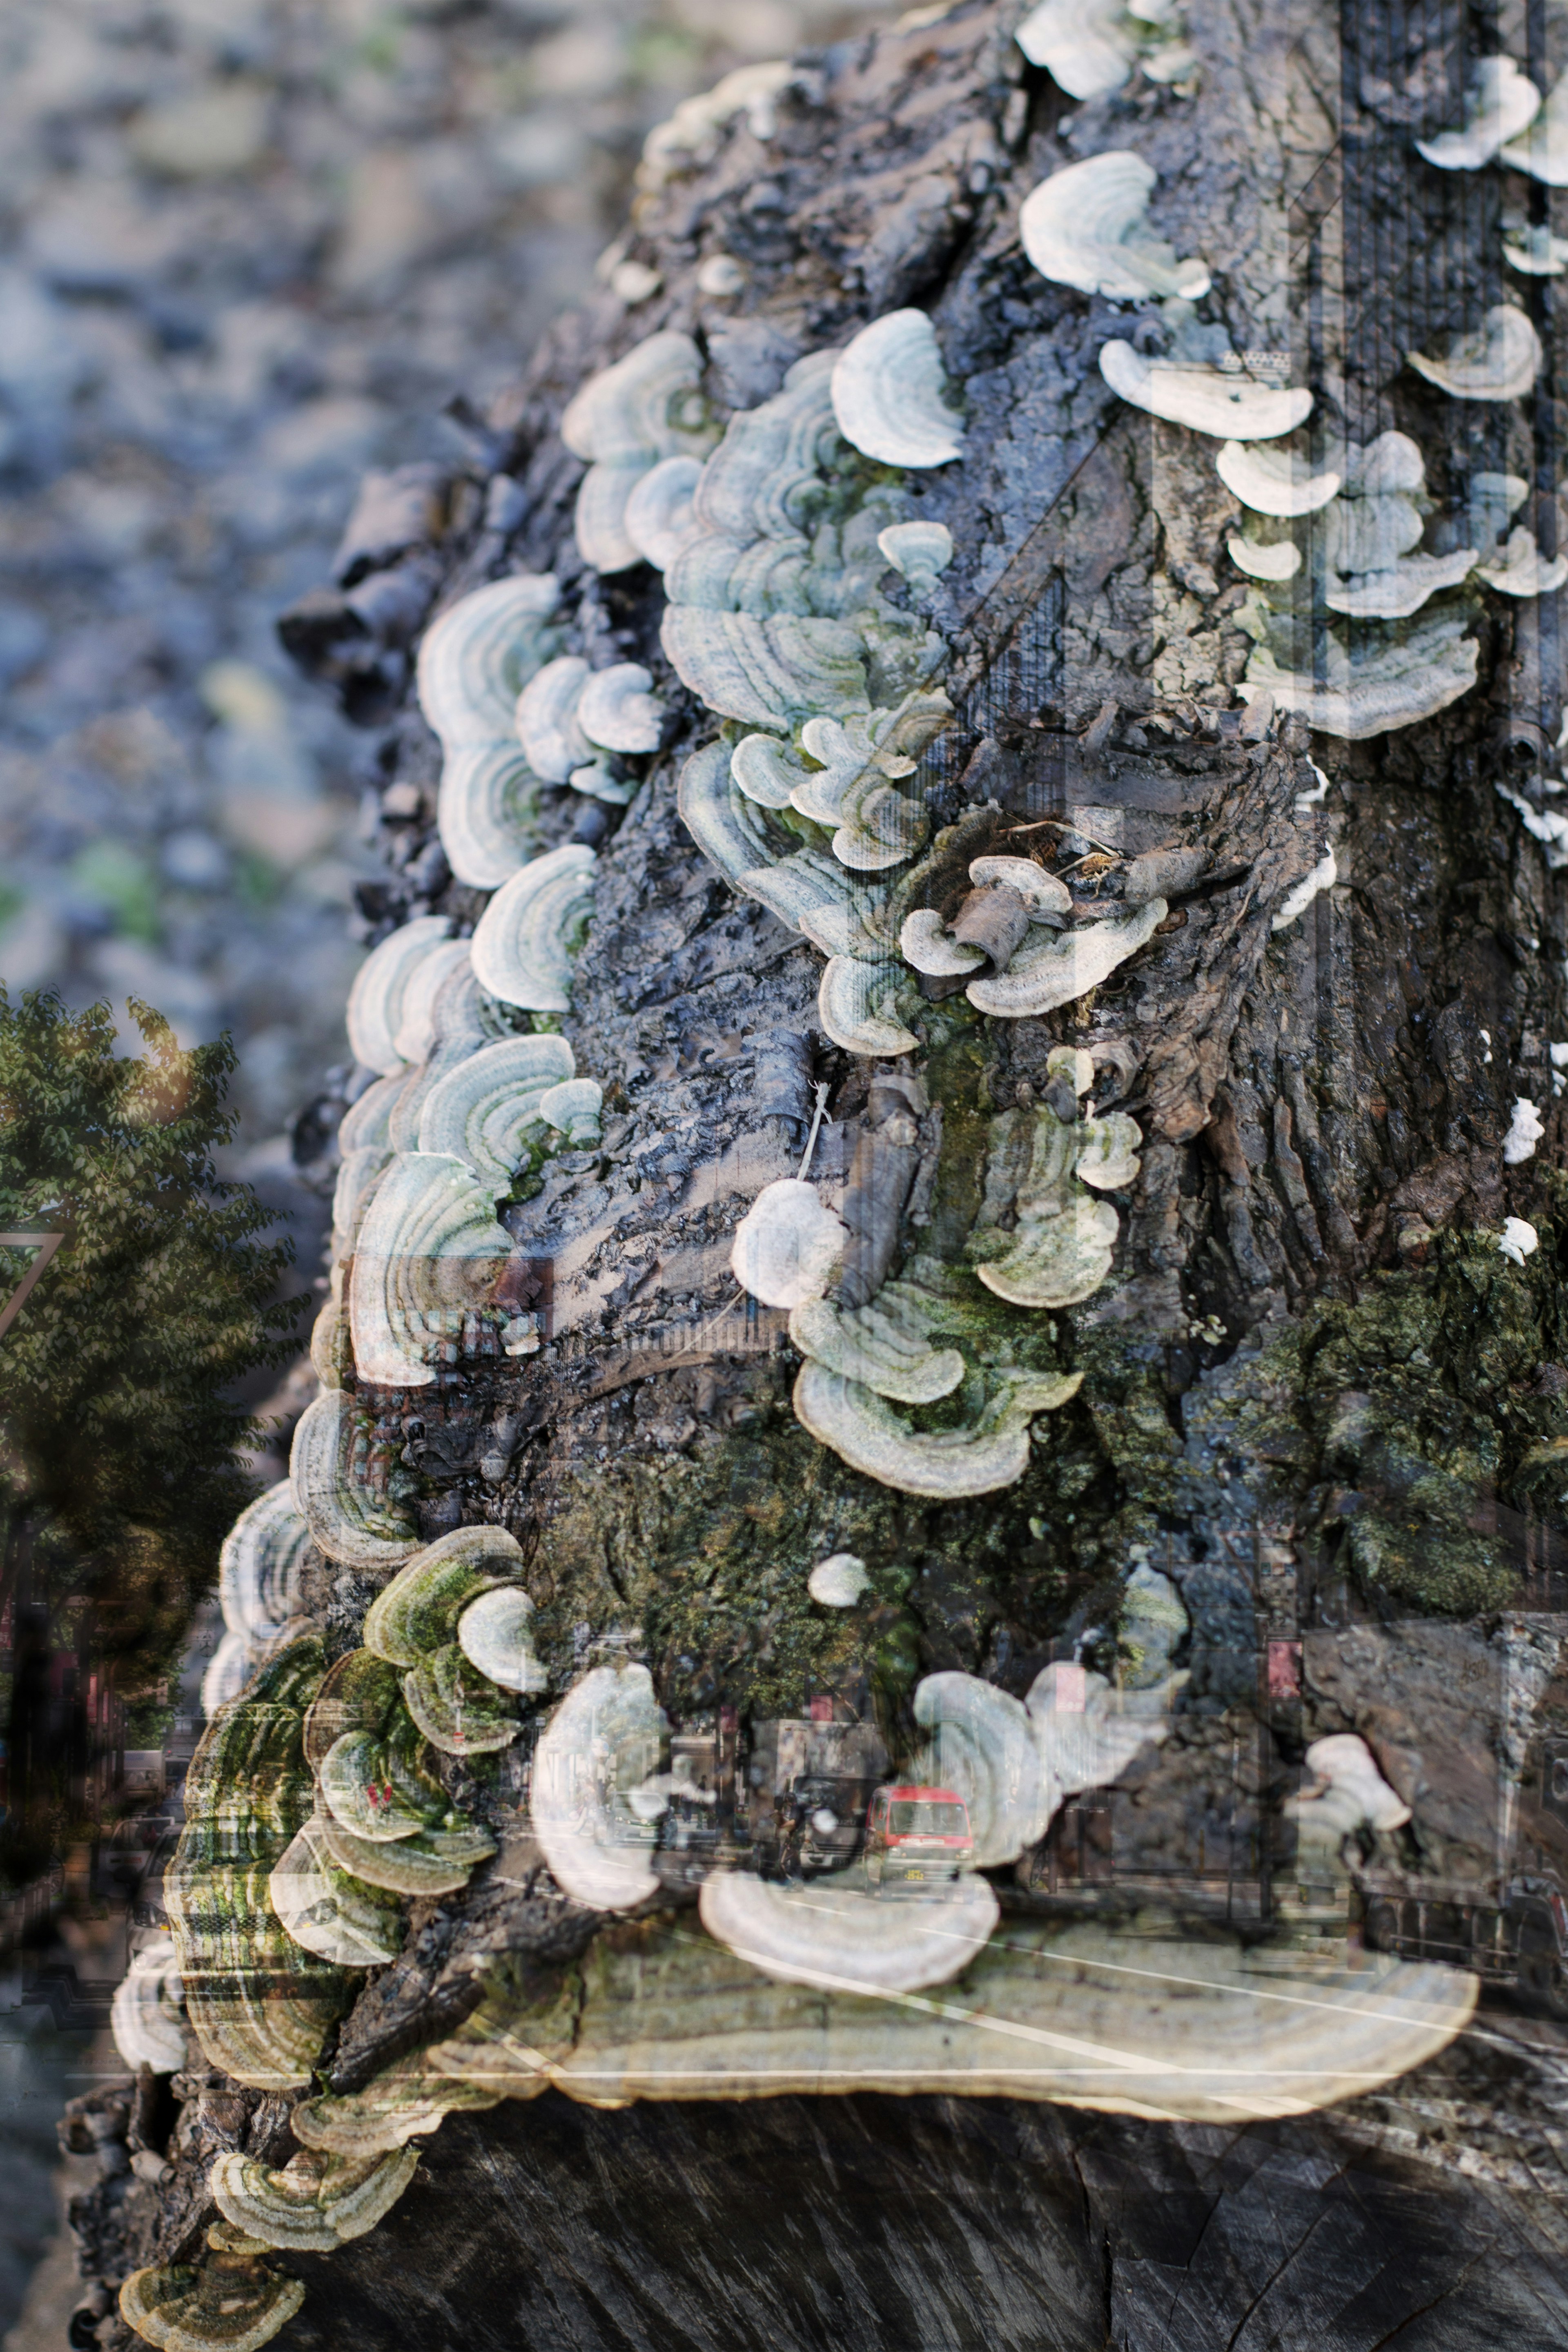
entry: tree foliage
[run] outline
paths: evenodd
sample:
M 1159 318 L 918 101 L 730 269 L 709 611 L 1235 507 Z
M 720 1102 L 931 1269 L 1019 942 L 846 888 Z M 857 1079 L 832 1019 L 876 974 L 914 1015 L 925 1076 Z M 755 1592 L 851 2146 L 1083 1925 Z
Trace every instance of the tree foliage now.
M 0 1344 L 0 1505 L 5 1539 L 0 1603 L 19 1596 L 56 1615 L 68 1594 L 91 1603 L 98 1654 L 129 1667 L 159 1665 L 177 1644 L 195 1600 L 212 1583 L 220 1538 L 254 1491 L 239 1453 L 255 1424 L 229 1391 L 251 1370 L 285 1360 L 301 1301 L 278 1297 L 292 1244 L 260 1239 L 269 1214 L 249 1189 L 219 1181 L 211 1155 L 234 1131 L 226 1095 L 236 1058 L 228 1039 L 184 1053 L 162 1015 L 132 1000 L 145 1052 L 122 1057 L 108 1005 L 72 1013 L 54 993 L 26 993 L 15 1004 L 0 985 L 0 1230 L 65 1230 L 66 1239 Z M 27 1268 L 29 1252 L 0 1249 L 0 1305 Z

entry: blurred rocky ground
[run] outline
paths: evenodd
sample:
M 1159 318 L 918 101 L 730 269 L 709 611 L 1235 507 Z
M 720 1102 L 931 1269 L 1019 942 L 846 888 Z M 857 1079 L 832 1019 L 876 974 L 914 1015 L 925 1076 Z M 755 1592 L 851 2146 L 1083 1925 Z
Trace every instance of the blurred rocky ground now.
M 326 576 L 363 470 L 422 462 L 448 471 L 470 446 L 448 405 L 471 417 L 503 389 L 550 317 L 582 293 L 621 219 L 644 136 L 682 100 L 739 65 L 842 36 L 873 13 L 837 0 L 0 0 L 0 974 L 12 988 L 58 982 L 70 1000 L 146 998 L 191 1042 L 231 1028 L 241 1049 L 239 1171 L 300 1217 L 302 1268 L 314 1271 L 310 1205 L 292 1184 L 283 1129 L 324 1067 L 343 1058 L 342 1003 L 355 963 L 353 885 L 372 874 L 379 733 L 352 726 L 291 674 L 274 636 L 279 612 Z

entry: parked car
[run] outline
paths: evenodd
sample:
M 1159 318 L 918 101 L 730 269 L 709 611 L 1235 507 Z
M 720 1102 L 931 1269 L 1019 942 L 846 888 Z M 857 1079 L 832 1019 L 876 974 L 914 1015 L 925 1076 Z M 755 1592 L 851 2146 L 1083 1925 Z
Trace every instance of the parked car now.
M 874 1894 L 947 1885 L 973 1866 L 974 1842 L 964 1801 L 953 1790 L 935 1786 L 897 1784 L 879 1789 L 871 1801 L 867 1822 L 865 1860 L 867 1883 Z

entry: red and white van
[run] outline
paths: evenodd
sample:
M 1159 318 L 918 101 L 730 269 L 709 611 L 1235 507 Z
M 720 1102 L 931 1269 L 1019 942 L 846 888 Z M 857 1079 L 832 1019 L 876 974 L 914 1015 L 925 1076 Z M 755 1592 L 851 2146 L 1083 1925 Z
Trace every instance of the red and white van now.
M 903 1888 L 914 1891 L 949 1884 L 973 1866 L 974 1843 L 965 1803 L 956 1792 L 942 1787 L 902 1783 L 879 1788 L 868 1808 L 865 1849 L 865 1868 L 868 1885 L 876 1895 Z

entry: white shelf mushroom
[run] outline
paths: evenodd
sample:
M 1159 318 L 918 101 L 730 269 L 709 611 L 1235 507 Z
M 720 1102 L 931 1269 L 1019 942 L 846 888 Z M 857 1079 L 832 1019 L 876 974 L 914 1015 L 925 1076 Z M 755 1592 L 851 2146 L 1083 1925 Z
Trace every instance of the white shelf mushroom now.
M 1455 398 L 1506 403 L 1528 394 L 1541 371 L 1544 359 L 1539 335 L 1526 313 L 1512 304 L 1498 304 L 1487 311 L 1481 327 L 1471 335 L 1457 337 L 1447 358 L 1437 360 L 1415 352 L 1407 354 L 1408 363 L 1423 377 Z
M 443 988 L 456 975 L 469 969 L 469 947 L 467 940 L 448 940 L 426 951 L 409 971 L 400 995 L 394 1043 L 402 1063 L 411 1067 L 426 1061 L 435 1043 L 436 1003 Z
M 1568 271 L 1568 240 L 1555 235 L 1546 224 L 1530 225 L 1521 223 L 1510 233 L 1505 233 L 1502 247 L 1504 260 L 1523 275 L 1554 277 Z
M 331 1856 L 320 1820 L 312 1819 L 301 1827 L 273 1868 L 268 1882 L 269 1904 L 291 1940 L 316 1957 L 338 1966 L 364 1969 L 384 1965 L 396 1958 L 403 1940 L 403 1919 L 397 1899 L 345 1872 Z
M 1503 1139 L 1502 1156 L 1505 1165 L 1519 1165 L 1533 1157 L 1538 1144 L 1545 1131 L 1539 1107 L 1527 1097 L 1520 1097 L 1513 1103 L 1510 1127 Z
M 1239 534 L 1227 538 L 1227 551 L 1235 565 L 1248 576 L 1274 583 L 1282 583 L 1293 578 L 1301 567 L 1302 558 L 1300 548 L 1290 540 L 1261 544 Z
M 415 919 L 393 932 L 374 950 L 360 969 L 350 990 L 346 1016 L 350 1046 L 360 1065 L 385 1075 L 403 1072 L 408 1066 L 396 1044 L 405 991 L 421 962 L 448 941 L 452 926 L 447 917 L 433 915 Z
M 874 1391 L 808 1360 L 797 1376 L 793 1400 L 795 1415 L 806 1430 L 852 1467 L 902 1493 L 945 1498 L 968 1498 L 1015 1484 L 1027 1467 L 1030 1418 L 1035 1412 L 1054 1410 L 1076 1393 L 1083 1374 L 1053 1377 L 1010 1373 L 974 1424 L 938 1433 L 917 1432 Z
M 213 2165 L 210 2182 L 214 2199 L 228 2224 L 258 2244 L 296 2252 L 324 2253 L 369 2231 L 384 2215 L 412 2179 L 418 2158 L 415 2149 L 355 2159 L 303 2149 L 277 2170 L 235 2149 L 219 2154 Z M 179 2336 L 180 2346 L 193 2348 L 210 2340 L 192 2330 Z M 160 2340 L 172 2346 L 176 2339 L 167 2336 Z M 257 2340 L 253 2334 L 243 2339 L 248 2346 Z
M 1307 458 L 1284 448 L 1254 446 L 1241 440 L 1227 440 L 1217 454 L 1215 466 L 1222 482 L 1253 511 L 1282 519 L 1299 519 L 1324 508 L 1342 488 L 1342 473 L 1331 467 L 1314 474 Z
M 930 521 L 915 521 L 889 525 L 878 534 L 877 545 L 890 565 L 907 580 L 915 597 L 922 599 L 930 597 L 942 572 L 952 563 L 954 549 L 951 532 L 943 523 Z
M 576 715 L 583 690 L 591 674 L 589 663 L 579 656 L 562 656 L 542 667 L 518 696 L 514 717 L 517 734 L 532 770 L 547 783 L 565 784 L 575 768 L 590 763 L 595 755 Z
M 766 1306 L 792 1309 L 822 1296 L 842 1255 L 848 1235 L 840 1219 L 821 1201 L 813 1184 L 797 1179 L 783 1179 L 765 1186 L 736 1229 L 731 1255 L 731 1269 L 744 1290 Z
M 1303 1832 L 1324 1834 L 1337 1840 L 1364 1826 L 1384 1833 L 1403 1826 L 1411 1820 L 1411 1809 L 1383 1777 L 1365 1741 L 1355 1734 L 1338 1734 L 1313 1741 L 1306 1749 L 1305 1763 L 1316 1784 L 1286 1803 Z
M 1533 533 L 1522 527 L 1511 530 L 1500 560 L 1477 564 L 1478 576 L 1493 589 L 1517 598 L 1528 599 L 1553 593 L 1568 580 L 1568 554 L 1560 554 L 1549 560 L 1542 554 Z
M 331 1254 L 334 1264 L 341 1264 L 352 1255 L 360 1224 L 380 1177 L 392 1155 L 385 1147 L 374 1146 L 344 1153 L 334 1183 L 332 1212 Z
M 1395 619 L 1412 616 L 1436 592 L 1460 584 L 1477 564 L 1479 550 L 1468 547 L 1443 555 L 1408 557 L 1384 569 L 1348 576 L 1325 587 L 1323 601 L 1328 611 L 1351 616 Z
M 574 516 L 575 537 L 584 560 L 603 574 L 626 570 L 644 559 L 626 528 L 626 511 L 632 493 L 658 462 L 675 456 L 700 457 L 718 436 L 700 391 L 702 358 L 689 335 L 668 329 L 648 336 L 624 358 L 589 379 L 568 404 L 561 419 L 561 436 L 574 454 L 592 462 L 578 494 Z
M 554 576 L 521 573 L 475 590 L 438 615 L 424 635 L 417 665 L 416 689 L 422 713 L 447 751 L 461 746 L 481 746 L 510 737 L 515 699 L 527 679 L 553 650 L 557 640 L 550 625 L 560 594 Z
M 254 1670 L 251 1646 L 247 1636 L 237 1632 L 226 1632 L 203 1675 L 200 1691 L 200 1704 L 203 1716 L 210 1722 L 220 1707 L 228 1704 L 241 1693 Z
M 374 1570 L 395 1567 L 418 1549 L 418 1539 L 403 1510 L 374 1492 L 367 1478 L 371 1416 L 358 1400 L 339 1390 L 327 1390 L 308 1406 L 296 1426 L 290 1451 L 289 1481 L 297 1506 L 321 1551 L 346 1566 Z
M 652 676 L 640 663 L 620 663 L 592 674 L 584 686 L 577 708 L 578 722 L 592 743 L 605 750 L 630 754 L 649 753 L 658 750 L 667 708 L 651 693 Z
M 968 1875 L 952 1890 L 887 1903 L 864 1891 L 823 1878 L 798 1888 L 777 1887 L 751 1872 L 722 1870 L 705 1879 L 698 1900 L 702 1925 L 714 1939 L 770 1978 L 839 1992 L 872 1995 L 913 1992 L 959 1976 L 982 1953 L 1000 1916 L 998 1901 L 988 1881 Z
M 1169 1723 L 1147 1711 L 1146 1694 L 1130 1709 L 1102 1676 L 1077 1666 L 1057 1664 L 1038 1675 L 1023 1704 L 977 1677 L 952 1671 L 927 1677 L 916 1687 L 915 1719 L 932 1735 L 928 1767 L 965 1799 L 975 1839 L 976 1861 L 984 1866 L 1005 1864 L 1038 1843 L 1065 1799 L 1088 1790 L 1111 1786 L 1141 1749 L 1167 1737 Z
M 1031 1686 L 1025 1701 L 1040 1754 L 1048 1822 L 1068 1796 L 1113 1785 L 1143 1747 L 1161 1744 L 1169 1734 L 1170 1723 L 1161 1715 L 1148 1712 L 1152 1693 L 1118 1694 L 1100 1675 L 1058 1663 L 1044 1669 Z
M 795 1307 L 790 1320 L 790 1339 L 803 1353 L 839 1375 L 898 1403 L 928 1403 L 951 1393 L 963 1380 L 967 1367 L 961 1350 L 932 1346 L 931 1333 L 943 1303 L 911 1281 L 885 1282 L 871 1302 L 856 1309 L 842 1309 L 817 1297 Z
M 631 1664 L 593 1668 L 574 1686 L 552 1715 L 534 1754 L 531 1800 L 531 1821 L 550 1869 L 563 1891 L 575 1900 L 604 1911 L 629 1908 L 658 1891 L 658 1881 L 647 1861 L 658 1836 L 655 1825 L 639 1820 L 630 1802 L 631 1792 L 658 1769 L 669 1729 L 646 1666 Z
M 1181 82 L 1194 69 L 1195 58 L 1175 30 L 1179 12 L 1166 0 L 1141 0 L 1137 6 L 1123 6 L 1123 0 L 1040 0 L 1016 32 L 1016 43 L 1032 63 L 1045 68 L 1067 94 L 1080 100 L 1101 97 L 1122 86 L 1138 63 L 1152 79 L 1163 82 Z
M 309 1529 L 297 1507 L 287 1477 L 274 1485 L 239 1515 L 220 1549 L 218 1593 L 225 1628 L 258 1643 L 270 1640 L 300 1609 L 303 1573 L 315 1550 Z
M 730 775 L 742 793 L 756 805 L 779 810 L 792 805 L 795 790 L 802 784 L 807 772 L 802 761 L 778 737 L 752 733 L 737 741 L 730 757 Z
M 899 788 L 899 782 L 915 772 L 916 761 L 903 749 L 900 730 L 888 724 L 897 714 L 881 712 L 881 740 L 874 719 L 812 718 L 800 730 L 803 750 L 818 766 L 801 772 L 791 791 L 791 803 L 798 813 L 833 831 L 833 853 L 839 862 L 857 872 L 879 872 L 907 860 L 921 846 L 929 833 L 929 820 L 919 803 Z M 933 726 L 945 722 L 945 697 Z
M 668 568 L 699 530 L 694 512 L 695 493 L 703 471 L 702 462 L 689 456 L 676 456 L 662 460 L 641 478 L 628 498 L 624 517 L 625 534 L 645 561 L 662 572 Z
M 581 1148 L 598 1140 L 604 1092 L 597 1081 L 582 1077 L 570 1077 L 552 1087 L 540 1098 L 539 1115 L 551 1128 L 565 1136 L 573 1148 Z
M 1173 247 L 1147 232 L 1147 202 L 1158 181 L 1156 173 L 1132 151 L 1112 150 L 1055 172 L 1025 199 L 1019 213 L 1019 231 L 1026 258 L 1044 278 L 1089 294 L 1126 300 L 1173 296 L 1195 301 L 1210 289 L 1210 274 L 1202 261 L 1177 263 Z
M 540 1117 L 543 1095 L 574 1073 L 574 1058 L 569 1042 L 556 1034 L 538 1034 L 500 1040 L 473 1053 L 431 1089 L 421 1110 L 417 1148 L 420 1153 L 447 1155 L 462 1160 L 498 1194 L 507 1190 L 526 1152 L 525 1132 Z
M 481 1595 L 468 1605 L 458 1621 L 458 1641 L 463 1654 L 482 1675 L 501 1688 L 528 1696 L 537 1696 L 548 1687 L 548 1671 L 533 1651 L 531 1632 L 532 1602 L 520 1586 L 508 1585 Z
M 1271 919 L 1270 930 L 1277 932 L 1288 928 L 1301 917 L 1317 898 L 1334 887 L 1338 879 L 1338 868 L 1331 845 L 1302 880 L 1289 892 Z
M 931 977 L 950 977 L 974 971 L 988 961 L 983 948 L 954 940 L 937 909 L 915 909 L 905 919 L 900 930 L 900 949 L 902 956 L 916 970 Z
M 123 2063 L 134 2072 L 144 2065 L 159 2075 L 177 2072 L 187 2063 L 188 2036 L 184 2015 L 184 1990 L 177 1952 L 172 1937 L 159 1936 L 132 1956 L 128 1971 L 115 1990 L 110 2006 L 110 2028 L 115 2046 Z
M 916 1049 L 920 1040 L 896 1016 L 896 1000 L 900 976 L 900 968 L 890 961 L 872 963 L 848 955 L 831 955 L 821 976 L 818 992 L 818 1017 L 825 1033 L 846 1051 L 866 1057 L 891 1057 Z
M 1540 1246 L 1540 1238 L 1536 1228 L 1529 1221 L 1511 1216 L 1505 1219 L 1502 1232 L 1497 1242 L 1498 1251 L 1516 1265 L 1522 1266 L 1527 1257 L 1534 1254 Z
M 376 1078 L 344 1113 L 338 1129 L 338 1146 L 343 1154 L 372 1146 L 389 1148 L 389 1118 L 408 1075 L 401 1064 L 389 1074 Z
M 493 1193 L 482 1187 L 464 1160 L 446 1155 L 418 1152 L 395 1155 L 381 1180 L 361 1228 L 349 1282 L 349 1309 L 356 1368 L 362 1380 L 382 1386 L 409 1388 L 426 1385 L 435 1378 L 428 1358 L 442 1343 L 453 1341 L 502 1271 L 512 1250 L 511 1236 L 493 1219 Z
M 837 1551 L 816 1564 L 807 1577 L 808 1596 L 822 1606 L 842 1609 L 854 1606 L 871 1582 L 864 1561 L 856 1554 Z
M 471 887 L 495 888 L 521 863 L 539 781 L 520 751 L 510 719 L 519 691 L 559 643 L 552 620 L 559 594 L 553 575 L 520 574 L 477 590 L 438 616 L 422 640 L 416 686 L 423 713 L 443 745 L 443 767 L 437 803 L 437 829 L 454 876 Z
M 584 845 L 568 843 L 530 862 L 495 894 L 476 929 L 471 944 L 472 966 L 482 986 L 498 1000 L 532 1011 L 563 1012 L 569 1009 L 574 929 L 592 912 L 595 852 Z
M 1549 186 L 1568 186 L 1568 76 L 1556 82 L 1529 127 L 1500 151 L 1499 160 L 1507 166 L 1523 171 Z
M 1308 388 L 1285 389 L 1258 385 L 1239 375 L 1184 362 L 1145 359 L 1130 341 L 1112 340 L 1103 346 L 1099 362 L 1105 381 L 1120 397 L 1154 415 L 1227 441 L 1247 442 L 1277 437 L 1296 429 L 1310 413 L 1314 398 Z
M 1326 637 L 1323 677 L 1284 670 L 1266 646 L 1258 647 L 1249 659 L 1245 683 L 1251 694 L 1272 693 L 1278 709 L 1299 711 L 1313 729 L 1355 740 L 1408 727 L 1448 706 L 1475 685 L 1479 657 L 1477 641 L 1465 635 L 1465 615 L 1444 614 L 1429 616 L 1404 635 L 1382 641 L 1354 659 L 1345 644 L 1331 633 Z
M 830 398 L 840 433 L 854 448 L 887 465 L 924 469 L 950 462 L 963 456 L 963 421 L 945 405 L 946 382 L 934 329 L 925 312 L 910 308 L 889 312 L 856 335 L 834 362 Z
M 977 1010 L 1004 1018 L 1028 1018 L 1079 999 L 1146 943 L 1168 912 L 1165 899 L 1155 898 L 1123 917 L 1060 934 L 1050 933 L 1038 948 L 1027 942 L 1015 954 L 1005 971 L 970 982 L 965 992 Z
M 1467 89 L 1463 128 L 1447 131 L 1429 140 L 1416 139 L 1415 149 L 1427 162 L 1444 170 L 1477 171 L 1491 161 L 1504 145 L 1527 130 L 1541 108 L 1541 92 L 1509 56 L 1496 55 L 1479 59 Z
M 916 1688 L 913 1708 L 916 1722 L 934 1735 L 928 1761 L 921 1766 L 964 1799 L 973 1839 L 976 1866 L 988 1867 L 1011 1863 L 1043 1836 L 1048 1819 L 1047 1787 L 1035 1727 L 1023 1703 L 984 1681 L 960 1671 L 927 1675 Z

